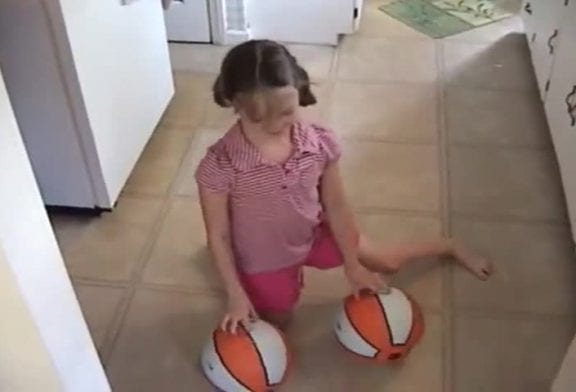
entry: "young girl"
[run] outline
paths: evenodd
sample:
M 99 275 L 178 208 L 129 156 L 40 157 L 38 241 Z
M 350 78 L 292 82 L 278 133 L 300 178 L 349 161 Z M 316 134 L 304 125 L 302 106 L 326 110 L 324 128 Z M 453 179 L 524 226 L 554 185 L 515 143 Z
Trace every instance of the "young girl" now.
M 228 308 L 221 327 L 234 333 L 239 324 L 260 317 L 284 329 L 291 317 L 302 287 L 302 271 L 304 266 L 326 269 L 342 266 L 355 294 L 364 289 L 376 291 L 387 288 L 382 276 L 389 276 L 411 261 L 428 256 L 451 256 L 480 279 L 488 279 L 492 269 L 487 261 L 473 255 L 452 240 L 442 240 L 385 247 L 374 246 L 358 229 L 343 189 L 339 166 L 341 149 L 332 132 L 320 126 L 300 121 L 297 108 L 315 104 L 316 100 L 311 90 L 308 74 L 284 46 L 272 41 L 250 41 L 233 48 L 224 60 L 213 90 L 215 102 L 222 107 L 232 107 L 239 117 L 238 122 L 216 144 L 209 148 L 196 173 L 210 250 L 223 280 L 228 296 Z

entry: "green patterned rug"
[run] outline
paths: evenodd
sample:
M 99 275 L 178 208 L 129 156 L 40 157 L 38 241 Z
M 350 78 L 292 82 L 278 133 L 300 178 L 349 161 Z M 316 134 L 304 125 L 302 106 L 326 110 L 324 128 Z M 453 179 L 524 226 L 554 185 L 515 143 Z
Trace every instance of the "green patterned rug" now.
M 512 16 L 510 12 L 498 6 L 494 0 L 397 0 L 380 7 L 381 10 L 398 20 L 427 35 L 434 38 L 441 38 L 456 34 Z

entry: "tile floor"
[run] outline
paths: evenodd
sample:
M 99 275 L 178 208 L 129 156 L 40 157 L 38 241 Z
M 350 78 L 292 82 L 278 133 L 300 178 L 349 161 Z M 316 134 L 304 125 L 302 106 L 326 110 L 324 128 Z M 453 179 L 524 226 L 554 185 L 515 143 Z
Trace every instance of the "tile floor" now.
M 330 324 L 334 309 L 346 289 L 341 271 L 308 274 L 308 285 L 290 337 L 296 354 L 296 368 L 283 391 L 355 392 L 390 391 L 522 392 L 546 391 L 576 326 L 576 263 L 566 219 L 559 179 L 519 20 L 513 19 L 436 42 L 385 16 L 372 1 L 368 7 L 361 30 L 337 49 L 294 45 L 290 47 L 312 74 L 321 103 L 306 114 L 335 128 L 342 138 L 346 152 L 343 173 L 363 230 L 383 242 L 454 234 L 494 260 L 499 273 L 488 283 L 481 284 L 462 271 L 445 265 L 417 266 L 401 273 L 395 283 L 413 294 L 424 308 L 428 331 L 422 343 L 402 366 L 381 368 L 357 364 L 344 355 L 332 339 Z M 204 245 L 205 240 L 192 173 L 207 146 L 219 137 L 231 120 L 231 114 L 211 104 L 209 87 L 225 49 L 206 46 L 172 46 L 177 91 L 173 102 L 130 179 L 114 213 L 97 218 L 54 216 L 53 223 L 87 320 L 115 392 L 211 391 L 197 368 L 198 350 L 223 310 L 220 286 Z

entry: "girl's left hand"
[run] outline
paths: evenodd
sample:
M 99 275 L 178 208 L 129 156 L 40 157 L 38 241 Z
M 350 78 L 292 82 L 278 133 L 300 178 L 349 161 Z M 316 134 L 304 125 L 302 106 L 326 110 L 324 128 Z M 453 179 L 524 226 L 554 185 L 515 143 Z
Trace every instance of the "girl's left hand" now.
M 345 272 L 349 282 L 351 284 L 355 297 L 358 298 L 362 290 L 369 290 L 373 292 L 378 292 L 386 287 L 386 285 L 380 274 L 371 271 L 366 268 L 358 261 L 357 262 L 345 264 Z

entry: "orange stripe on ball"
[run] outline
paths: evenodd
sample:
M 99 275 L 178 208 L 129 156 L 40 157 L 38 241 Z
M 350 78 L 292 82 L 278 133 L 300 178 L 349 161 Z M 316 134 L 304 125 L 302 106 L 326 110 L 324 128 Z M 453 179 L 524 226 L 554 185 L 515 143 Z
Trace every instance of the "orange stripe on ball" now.
M 216 351 L 223 365 L 234 378 L 241 384 L 249 390 L 255 392 L 264 392 L 268 389 L 267 382 L 266 372 L 257 348 L 252 340 L 244 328 L 239 327 L 236 335 L 219 330 L 215 331 L 213 337 Z
M 345 311 L 350 322 L 359 335 L 369 344 L 378 351 L 376 358 L 379 358 L 382 350 L 388 347 L 391 338 L 388 334 L 388 329 L 383 310 L 376 295 L 371 294 L 369 295 L 363 295 L 358 299 L 351 296 L 345 300 Z

